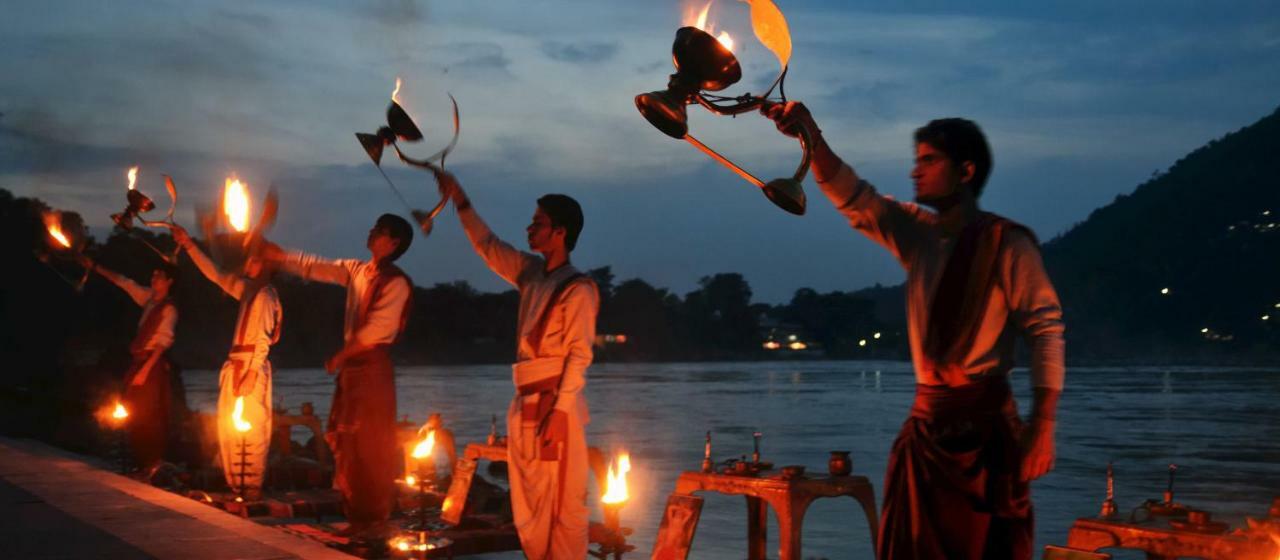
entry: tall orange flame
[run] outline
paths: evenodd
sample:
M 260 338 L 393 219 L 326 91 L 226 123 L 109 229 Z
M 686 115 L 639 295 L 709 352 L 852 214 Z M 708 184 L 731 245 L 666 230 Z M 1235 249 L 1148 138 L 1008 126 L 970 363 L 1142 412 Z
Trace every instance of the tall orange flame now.
M 43 215 L 43 220 L 46 228 L 51 238 L 64 248 L 71 248 L 71 242 L 61 229 L 61 219 L 60 214 L 53 212 L 45 212 Z
M 629 454 L 624 451 L 617 459 L 617 469 L 611 464 L 608 469 L 606 491 L 600 500 L 604 503 L 609 504 L 616 504 L 624 502 L 628 500 L 629 496 L 626 479 L 626 475 L 631 469 Z
M 233 411 L 231 416 L 233 424 L 235 430 L 242 433 L 249 431 L 252 427 L 251 423 L 243 419 L 244 405 L 244 396 L 239 396 L 234 403 Z
M 426 437 L 417 444 L 411 453 L 411 456 L 416 459 L 422 459 L 428 457 L 432 454 L 434 446 L 434 430 L 428 430 Z
M 128 183 L 128 190 L 134 190 L 136 183 L 137 175 L 139 168 L 138 166 L 134 166 L 129 169 L 127 173 Z
M 707 22 L 710 7 L 715 0 L 709 0 L 695 17 L 692 12 L 687 13 L 683 25 L 695 27 L 715 36 L 718 41 L 727 49 L 732 51 L 734 46 L 734 42 L 730 35 L 726 32 L 722 31 L 719 35 L 715 35 L 715 24 Z
M 249 227 L 250 201 L 246 187 L 237 179 L 227 178 L 225 184 L 223 206 L 223 212 L 227 217 L 232 228 L 241 233 L 247 232 Z
M 402 83 L 401 78 L 397 76 L 395 88 L 391 95 L 391 99 L 398 104 L 401 102 L 398 98 L 398 95 L 401 89 Z

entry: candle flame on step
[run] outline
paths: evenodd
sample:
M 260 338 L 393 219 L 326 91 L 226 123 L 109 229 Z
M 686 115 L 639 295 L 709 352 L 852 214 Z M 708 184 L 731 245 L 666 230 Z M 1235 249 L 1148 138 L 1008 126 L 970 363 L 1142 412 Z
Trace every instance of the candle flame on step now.
M 117 402 L 112 413 L 112 418 L 118 420 L 122 420 L 126 419 L 129 415 L 127 410 L 121 402 Z
M 252 427 L 251 423 L 243 419 L 244 405 L 244 397 L 242 396 L 236 399 L 231 417 L 235 430 L 242 433 L 249 431 Z
M 629 498 L 626 476 L 631 469 L 629 454 L 625 452 L 618 456 L 616 462 L 616 466 L 611 464 L 608 469 L 607 476 L 607 486 L 605 494 L 602 496 L 601 501 L 607 504 L 616 504 L 626 502 Z
M 434 444 L 434 430 L 428 430 L 425 438 L 418 443 L 414 448 L 411 454 L 414 459 L 421 459 L 430 456 L 433 450 Z

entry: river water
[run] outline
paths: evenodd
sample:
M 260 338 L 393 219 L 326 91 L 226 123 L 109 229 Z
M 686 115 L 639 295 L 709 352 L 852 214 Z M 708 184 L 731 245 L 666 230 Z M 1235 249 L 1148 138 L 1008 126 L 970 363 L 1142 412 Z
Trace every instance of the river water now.
M 907 362 L 756 362 L 742 363 L 600 364 L 591 368 L 586 392 L 591 412 L 587 442 L 606 451 L 629 450 L 634 468 L 629 478 L 632 497 L 622 513 L 623 524 L 635 528 L 636 558 L 648 557 L 667 496 L 680 472 L 700 468 L 705 431 L 712 431 L 714 456 L 720 460 L 752 453 L 752 432 L 763 432 L 762 458 L 777 465 L 804 464 L 813 472 L 825 472 L 829 450 L 852 450 L 855 473 L 869 477 L 880 495 L 888 451 L 909 408 L 915 385 Z M 1241 524 L 1245 515 L 1264 516 L 1272 496 L 1280 496 L 1280 369 L 1131 367 L 1070 369 L 1059 414 L 1057 469 L 1033 484 L 1037 545 L 1065 543 L 1067 529 L 1076 517 L 1096 515 L 1105 492 L 1106 462 L 1115 463 L 1117 500 L 1123 513 L 1163 492 L 1170 462 L 1178 465 L 1176 500 L 1214 512 L 1215 518 Z M 504 414 L 513 390 L 507 366 L 400 367 L 397 373 L 398 413 L 420 424 L 430 412 L 440 412 L 461 445 L 486 438 L 492 414 Z M 839 559 L 872 558 L 866 522 L 851 500 L 819 500 L 808 510 L 803 537 L 804 557 Z M 745 558 L 746 512 L 742 498 L 707 495 L 691 558 L 700 559 Z M 301 402 L 312 401 L 323 418 L 333 390 L 332 378 L 319 369 L 278 370 L 273 384 L 276 403 L 296 413 Z M 212 412 L 216 398 L 216 372 L 195 370 L 184 374 L 192 407 Z M 1030 396 L 1025 371 L 1014 371 L 1014 391 L 1025 411 Z M 519 554 L 488 555 L 492 559 L 520 558 Z M 770 530 L 770 551 L 776 548 L 776 532 Z

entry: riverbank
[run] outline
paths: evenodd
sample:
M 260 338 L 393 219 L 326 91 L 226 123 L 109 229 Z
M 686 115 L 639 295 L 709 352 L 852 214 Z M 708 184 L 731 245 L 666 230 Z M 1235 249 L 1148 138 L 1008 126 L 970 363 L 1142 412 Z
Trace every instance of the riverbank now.
M 227 559 L 305 559 L 338 560 L 355 558 L 308 540 L 273 529 L 111 472 L 99 461 L 31 440 L 0 437 L 0 556 L 8 558 L 80 558 L 216 560 Z

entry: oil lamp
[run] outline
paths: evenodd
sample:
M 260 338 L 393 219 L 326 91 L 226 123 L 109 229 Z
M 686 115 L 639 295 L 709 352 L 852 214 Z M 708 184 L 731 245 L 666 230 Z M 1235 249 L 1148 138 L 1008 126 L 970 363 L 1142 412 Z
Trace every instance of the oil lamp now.
M 126 230 L 132 229 L 134 220 L 139 214 L 147 212 L 155 208 L 154 202 L 146 195 L 136 188 L 137 173 L 139 168 L 135 166 L 129 169 L 127 173 L 128 182 L 127 199 L 127 206 L 120 213 L 112 214 L 111 218 L 117 225 Z
M 785 211 L 803 216 L 807 201 L 801 184 L 811 161 L 811 140 L 809 131 L 801 129 L 798 135 L 803 155 L 802 160 L 792 176 L 764 182 L 704 144 L 689 134 L 686 106 L 696 104 L 717 115 L 736 115 L 755 110 L 774 103 L 768 97 L 774 88 L 783 85 L 791 49 L 789 33 L 782 13 L 768 0 L 750 0 L 753 28 L 758 38 L 778 57 L 782 70 L 771 88 L 762 96 L 747 94 L 736 97 L 726 97 L 704 93 L 722 90 L 738 82 L 742 77 L 741 66 L 731 49 L 722 41 L 700 28 L 707 10 L 703 10 L 698 25 L 678 28 L 671 51 L 676 72 L 670 75 L 667 89 L 636 95 L 636 107 L 649 123 L 672 138 L 685 140 L 763 191 L 767 198 Z
M 83 250 L 87 239 L 82 222 L 76 214 L 69 215 L 54 211 L 44 211 L 41 216 L 48 235 L 46 239 L 48 247 L 52 250 L 52 254 L 64 258 L 77 259 L 83 255 Z M 65 276 L 49 263 L 50 252 L 38 250 L 37 255 L 40 260 L 52 269 L 59 277 L 70 285 L 78 293 L 82 291 L 91 273 L 90 269 L 86 268 L 78 280 L 73 282 Z
M 113 429 L 116 433 L 120 475 L 127 473 L 127 449 L 124 428 L 127 422 L 129 414 L 125 406 L 118 400 L 115 404 L 110 416 Z
M 244 397 L 240 396 L 235 400 L 231 417 L 234 430 L 240 434 L 240 442 L 238 454 L 238 461 L 234 464 L 238 469 L 239 486 L 237 493 L 236 502 L 243 502 L 245 498 L 245 486 L 246 470 L 249 465 L 247 459 L 247 445 L 246 436 L 248 431 L 252 429 L 252 424 L 243 418 L 244 404 Z
M 416 142 L 424 138 L 423 133 L 399 102 L 398 96 L 402 83 L 398 77 L 386 114 L 387 125 L 381 127 L 374 133 L 355 133 L 358 141 L 393 192 L 419 223 L 424 235 L 430 235 L 434 218 L 442 211 L 448 200 L 442 193 L 439 202 L 429 211 L 424 211 L 413 208 L 381 167 L 381 158 L 386 146 L 392 146 L 400 160 L 409 165 L 437 173 L 442 170 L 446 158 L 456 145 L 460 130 L 460 122 L 458 106 L 453 96 L 449 95 L 452 104 L 454 132 L 451 140 L 447 146 L 431 156 L 421 159 L 412 158 L 401 151 L 398 141 Z
M 606 488 L 601 498 L 601 502 L 604 515 L 604 525 L 607 531 L 607 536 L 598 551 L 589 551 L 592 556 L 602 559 L 612 556 L 615 560 L 620 560 L 623 554 L 634 549 L 633 545 L 626 544 L 626 536 L 630 530 L 622 528 L 620 522 L 620 511 L 630 497 L 626 477 L 631 468 L 629 453 L 623 452 L 608 466 Z

